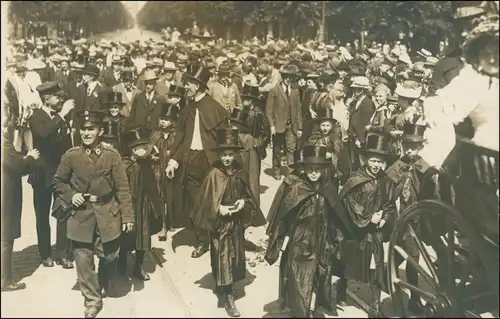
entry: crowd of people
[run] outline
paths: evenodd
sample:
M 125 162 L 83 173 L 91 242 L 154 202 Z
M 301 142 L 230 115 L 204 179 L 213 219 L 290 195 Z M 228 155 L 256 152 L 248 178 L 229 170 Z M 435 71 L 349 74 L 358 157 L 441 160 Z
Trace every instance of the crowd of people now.
M 95 317 L 102 308 L 113 272 L 127 273 L 128 252 L 135 251 L 133 275 L 147 282 L 149 276 L 142 268 L 145 254 L 151 247 L 151 235 L 164 242 L 172 229 L 190 228 L 197 239 L 191 258 L 197 258 L 209 252 L 220 307 L 224 307 L 231 318 L 240 316 L 233 294 L 233 283 L 245 277 L 245 251 L 255 246 L 245 239 L 246 228 L 266 226 L 269 239 L 265 260 L 271 265 L 280 259 L 280 303 L 296 317 L 312 317 L 319 305 L 335 314 L 338 306 L 346 306 L 347 280 L 354 279 L 369 283 L 372 288 L 371 317 L 380 317 L 380 295 L 385 279 L 383 246 L 403 209 L 424 197 L 440 198 L 432 183 L 449 152 L 435 128 L 458 124 L 471 113 L 478 115 L 461 132 L 484 146 L 499 150 L 493 137 L 484 138 L 486 127 L 498 130 L 498 120 L 483 117 L 498 113 L 498 68 L 482 65 L 478 68 L 452 52 L 441 60 L 422 48 L 413 62 L 405 45 L 385 46 L 375 43 L 368 48 L 328 45 L 314 41 L 305 43 L 283 40 L 228 42 L 213 39 L 208 32 L 195 32 L 186 40 L 176 29 L 163 41 L 118 42 L 77 40 L 69 44 L 53 39 L 20 40 L 10 43 L 4 104 L 4 144 L 2 214 L 2 291 L 24 289 L 26 284 L 12 281 L 11 258 L 14 239 L 21 237 L 22 176 L 28 174 L 33 191 L 38 247 L 42 265 L 51 268 L 55 263 L 68 270 L 76 266 L 79 286 L 85 301 L 85 317 Z M 266 218 L 260 208 L 260 186 L 261 164 L 271 150 L 273 178 L 282 181 Z M 475 94 L 479 100 L 449 100 L 448 84 L 457 87 L 473 78 L 479 91 L 460 92 L 459 96 Z M 400 245 L 418 262 L 419 250 L 409 232 Z M 50 215 L 58 219 L 55 256 L 51 253 Z M 424 308 L 418 295 L 412 293 L 408 306 L 412 313 L 421 314 Z M 418 287 L 418 272 L 407 265 L 408 282 Z M 330 284 L 333 273 L 340 277 L 335 299 Z M 483 30 L 467 40 L 465 48 L 487 32 Z M 496 82 L 496 86 L 480 86 L 485 80 Z M 377 272 L 369 272 L 372 255 Z M 99 267 L 94 266 L 93 255 L 99 256 Z M 422 107 L 429 99 L 432 112 Z M 482 102 L 483 110 L 474 109 Z

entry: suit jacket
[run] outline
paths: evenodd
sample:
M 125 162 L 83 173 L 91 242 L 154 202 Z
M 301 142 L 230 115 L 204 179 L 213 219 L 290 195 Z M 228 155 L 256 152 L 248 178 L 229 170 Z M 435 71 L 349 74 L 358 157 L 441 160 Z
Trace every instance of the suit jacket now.
M 365 140 L 365 128 L 370 122 L 372 116 L 375 111 L 375 105 L 373 101 L 368 96 L 364 96 L 361 101 L 354 100 L 349 107 L 350 120 L 349 125 L 349 129 L 356 139 L 357 138 L 363 144 Z M 356 105 L 359 101 L 359 105 L 356 109 Z
M 161 104 L 166 101 L 156 92 L 154 92 L 154 95 L 151 101 L 148 101 L 145 92 L 138 92 L 134 97 L 132 103 L 131 112 L 129 118 L 129 123 L 145 127 L 154 131 L 158 127 L 161 110 Z
M 131 98 L 128 97 L 124 84 L 121 81 L 120 83 L 116 85 L 113 87 L 113 91 L 122 93 L 124 103 L 125 102 L 126 103 L 121 110 L 119 113 L 128 118 L 130 115 L 131 110 L 132 106 L 132 102 L 134 98 L 137 94 L 141 92 L 141 91 L 136 88 L 133 88 Z
M 60 70 L 58 70 L 55 75 L 55 78 L 56 80 L 63 89 L 65 93 L 69 95 L 69 84 L 74 78 L 74 72 L 72 71 L 67 71 L 69 72 L 67 76 Z
M 281 84 L 279 84 L 272 88 L 267 98 L 266 112 L 270 125 L 275 127 L 276 133 L 281 133 L 285 132 L 288 120 L 290 119 L 293 131 L 297 134 L 297 131 L 302 130 L 303 126 L 301 105 L 300 96 L 298 88 L 291 86 L 290 95 L 287 96 Z
M 168 94 L 169 92 L 170 84 L 168 83 L 166 83 L 166 78 L 165 76 L 161 76 L 158 80 L 156 85 L 155 90 L 159 95 L 166 99 L 167 99 Z M 171 83 L 173 84 L 176 83 L 174 78 Z
M 116 79 L 112 68 L 108 68 L 104 70 L 100 78 L 100 82 L 102 83 L 104 87 L 112 87 L 115 85 L 120 83 L 121 81 Z
M 42 187 L 51 187 L 52 179 L 56 171 L 62 156 L 71 146 L 71 142 L 70 137 L 67 131 L 67 123 L 59 115 L 55 115 L 52 119 L 43 109 L 35 109 L 29 121 L 31 130 L 33 137 L 33 144 L 34 148 L 38 149 L 40 153 L 39 163 L 31 174 L 28 180 L 32 185 L 36 185 Z
M 75 109 L 80 110 L 95 110 L 102 109 L 104 105 L 103 104 L 103 93 L 106 89 L 98 82 L 89 96 L 87 93 L 87 88 L 83 85 L 79 86 L 77 89 L 75 101 L 76 105 L 75 104 Z
M 235 83 L 232 83 L 227 89 L 227 93 L 225 88 L 222 84 L 218 82 L 214 82 L 210 87 L 210 91 L 209 95 L 226 109 L 230 114 L 234 108 L 242 108 L 242 103 L 240 95 L 240 91 Z

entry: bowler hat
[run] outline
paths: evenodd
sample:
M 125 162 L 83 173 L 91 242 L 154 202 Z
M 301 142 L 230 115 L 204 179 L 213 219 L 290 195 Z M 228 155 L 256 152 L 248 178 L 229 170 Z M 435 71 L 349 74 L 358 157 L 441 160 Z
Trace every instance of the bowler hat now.
M 41 84 L 36 87 L 36 89 L 41 97 L 45 96 L 46 95 L 63 95 L 64 93 L 63 89 L 62 89 L 57 81 L 49 81 L 51 82 L 46 82 Z
M 371 133 L 366 136 L 365 147 L 360 151 L 366 154 L 376 154 L 386 156 L 389 154 L 389 139 L 386 135 L 374 133 Z
M 122 136 L 122 143 L 127 146 L 127 147 L 132 148 L 139 145 L 148 144 L 150 141 L 150 135 L 151 131 L 148 129 L 144 127 L 139 126 L 137 127 L 129 128 Z
M 249 127 L 250 125 L 250 113 L 249 111 L 244 109 L 242 110 L 236 108 L 234 109 L 233 109 L 230 120 L 231 122 L 235 122 Z
M 86 65 L 81 72 L 85 74 L 91 75 L 94 76 L 98 76 L 99 74 L 99 68 L 97 66 L 93 65 Z
M 121 76 L 122 80 L 133 80 L 134 78 L 134 72 L 131 70 L 124 70 L 121 72 Z
M 83 126 L 91 124 L 102 124 L 103 119 L 106 114 L 102 111 L 98 110 L 81 110 L 76 113 L 76 114 L 79 119 L 80 119 L 79 122 L 81 126 Z
M 184 87 L 173 84 L 169 87 L 168 97 L 169 96 L 185 97 L 186 90 Z
M 405 123 L 403 128 L 403 132 L 401 138 L 402 141 L 407 142 L 421 142 L 425 141 L 424 134 L 427 127 L 428 126 L 409 123 Z
M 208 81 L 212 74 L 211 74 L 210 70 L 203 66 L 199 66 L 191 73 L 186 73 L 185 76 L 187 79 L 195 82 L 198 83 L 203 86 L 206 87 Z M 190 70 L 193 71 L 193 70 L 194 69 Z
M 306 145 L 300 150 L 295 152 L 294 157 L 294 164 L 291 165 L 292 168 L 297 168 L 304 165 L 313 165 L 326 166 L 331 165 L 332 161 L 327 158 L 327 150 L 326 146 L 321 145 L 317 146 L 313 145 Z
M 164 103 L 161 105 L 160 118 L 167 118 L 171 119 L 176 122 L 178 120 L 179 112 L 179 108 L 177 105 L 169 103 Z
M 102 137 L 108 139 L 118 139 L 119 135 L 119 127 L 118 122 L 113 121 L 109 119 L 103 122 L 103 131 Z
M 239 142 L 239 130 L 234 128 L 221 128 L 216 130 L 216 150 L 224 150 L 226 149 L 239 150 L 242 148 Z
M 117 105 L 122 105 L 122 106 L 126 104 L 123 100 L 123 96 L 121 92 L 110 91 L 105 93 L 105 98 L 104 103 L 108 105 L 119 104 Z

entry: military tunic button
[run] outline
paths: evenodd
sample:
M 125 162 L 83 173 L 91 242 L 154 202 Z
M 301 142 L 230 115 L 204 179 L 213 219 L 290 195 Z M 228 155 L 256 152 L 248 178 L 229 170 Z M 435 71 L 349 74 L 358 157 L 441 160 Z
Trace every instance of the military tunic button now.
M 89 114 L 88 110 L 85 110 L 84 114 L 87 115 Z M 87 117 L 86 119 L 88 119 Z
M 86 118 L 85 116 L 85 120 L 88 121 L 89 119 L 88 115 Z
M 96 149 L 95 152 L 98 156 L 99 155 L 101 154 L 101 150 L 100 149 Z
M 88 156 L 89 155 L 91 154 L 91 150 L 90 149 L 86 149 L 85 152 Z

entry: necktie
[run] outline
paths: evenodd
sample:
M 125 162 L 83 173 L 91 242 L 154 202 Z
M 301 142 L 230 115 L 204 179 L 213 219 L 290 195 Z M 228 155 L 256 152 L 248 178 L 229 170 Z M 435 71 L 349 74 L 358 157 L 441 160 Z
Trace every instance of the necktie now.
M 289 88 L 290 87 L 286 86 L 286 91 L 285 91 L 287 96 L 289 96 L 289 92 L 290 94 L 289 89 Z
M 56 111 L 52 111 L 54 110 L 50 111 L 51 118 L 52 117 L 54 116 L 59 113 Z

